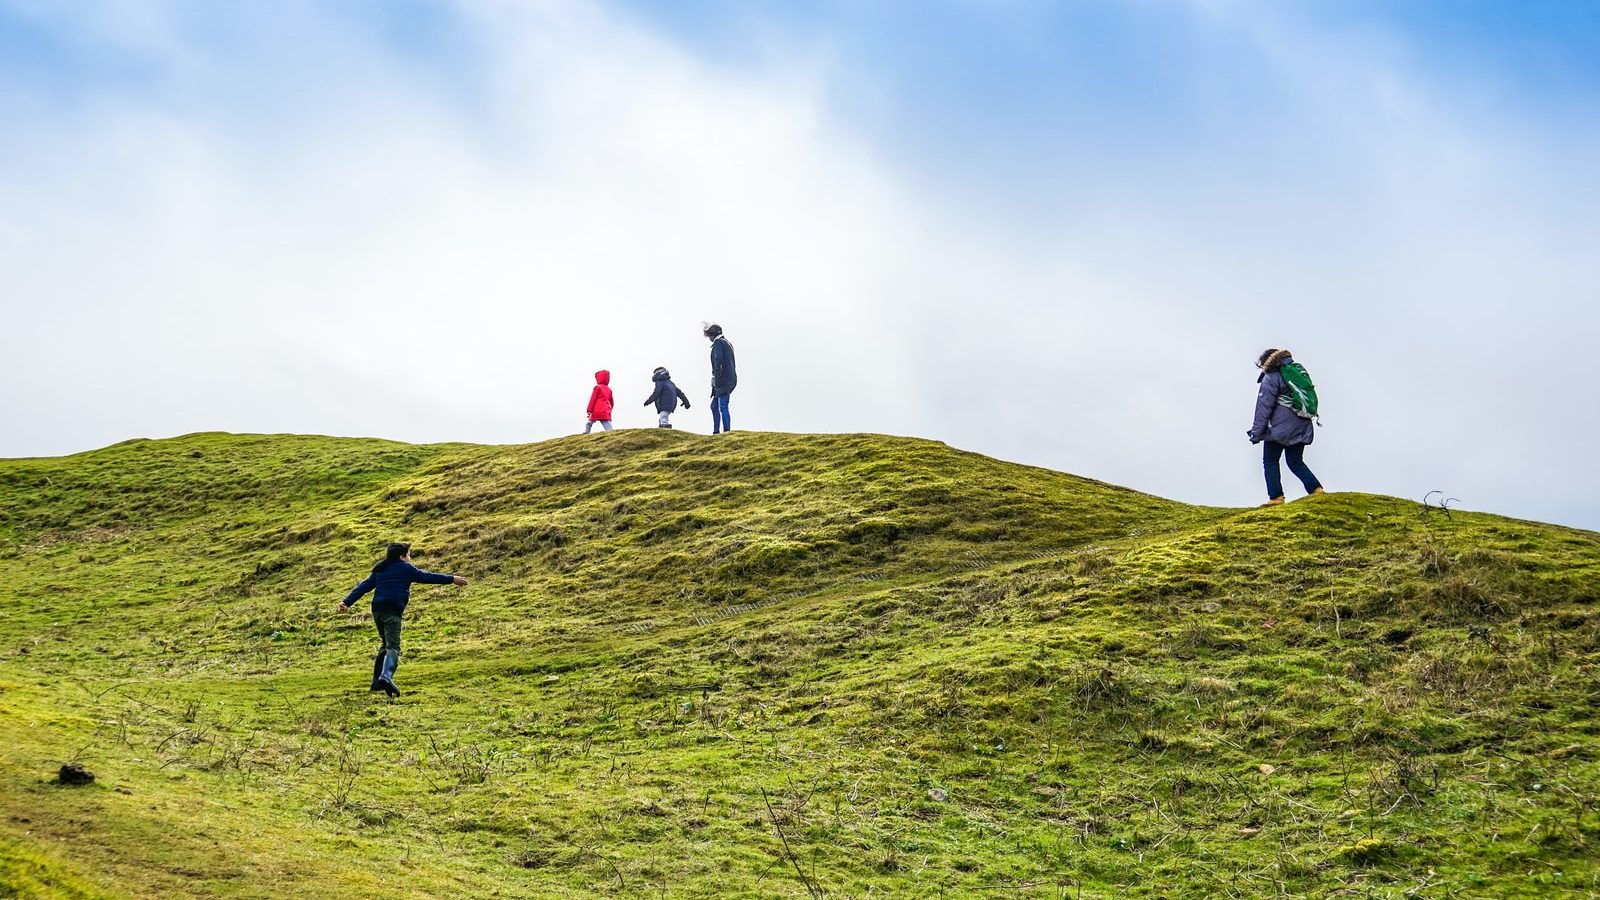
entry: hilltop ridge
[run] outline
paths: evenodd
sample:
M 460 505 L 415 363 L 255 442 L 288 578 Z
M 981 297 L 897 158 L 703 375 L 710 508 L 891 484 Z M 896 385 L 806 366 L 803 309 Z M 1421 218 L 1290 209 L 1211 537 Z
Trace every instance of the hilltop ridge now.
M 122 444 L 70 457 L 0 462 L 0 719 L 15 738 L 0 750 L 0 884 L 26 895 L 367 896 L 380 888 L 431 896 L 842 896 L 1076 895 L 1194 896 L 1473 891 L 1504 897 L 1597 887 L 1596 692 L 1600 535 L 1480 514 L 1428 512 L 1413 502 L 1355 493 L 1309 498 L 1275 510 L 1202 508 L 904 437 L 632 430 L 496 447 L 299 436 L 206 434 Z M 331 610 L 391 538 L 414 541 L 418 564 L 472 576 L 464 593 L 418 588 L 406 630 L 405 698 L 390 704 L 363 690 L 374 639 L 370 621 Z M 100 776 L 86 789 L 49 785 L 54 766 L 75 757 Z

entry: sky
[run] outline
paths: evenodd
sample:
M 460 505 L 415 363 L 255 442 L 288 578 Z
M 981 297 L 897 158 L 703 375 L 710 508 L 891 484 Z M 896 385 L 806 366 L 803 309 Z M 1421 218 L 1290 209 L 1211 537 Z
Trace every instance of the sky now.
M 518 0 L 0 0 L 0 457 L 61 455 L 126 440 L 205 431 L 326 433 L 417 441 L 530 442 L 580 431 L 595 370 L 611 370 L 620 427 L 652 427 L 650 371 L 666 365 L 696 405 L 675 417 L 679 428 L 709 432 L 707 320 L 722 324 L 738 352 L 740 383 L 730 405 L 736 429 L 909 434 L 1196 503 L 1237 506 L 1264 501 L 1258 450 L 1247 443 L 1259 351 L 1288 347 L 1318 381 L 1324 424 L 1306 458 L 1330 490 L 1459 497 L 1461 507 L 1600 530 L 1600 405 L 1592 398 L 1600 295 L 1600 6 L 1586 0 L 823 0 L 811 3 Z

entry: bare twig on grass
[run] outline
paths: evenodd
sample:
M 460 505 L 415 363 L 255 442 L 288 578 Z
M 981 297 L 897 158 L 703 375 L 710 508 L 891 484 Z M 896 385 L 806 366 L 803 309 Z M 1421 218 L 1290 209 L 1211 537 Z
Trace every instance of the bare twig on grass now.
M 619 890 L 626 890 L 625 880 L 619 868 L 607 857 L 599 853 L 591 843 L 580 848 L 577 857 L 577 861 L 581 861 L 585 856 L 592 854 L 607 865 L 618 879 L 619 885 Z
M 814 898 L 820 898 L 824 896 L 820 886 L 813 883 L 813 879 L 806 874 L 792 850 L 786 836 L 764 787 L 759 787 L 760 792 L 775 829 L 780 839 L 785 856 L 789 860 L 809 895 Z
M 1442 490 L 1433 490 L 1424 495 L 1422 502 L 1421 514 L 1425 517 L 1431 512 L 1442 512 L 1448 519 L 1452 511 L 1451 504 L 1459 503 L 1458 497 L 1447 497 Z M 1436 495 L 1440 498 L 1436 503 L 1431 499 Z
M 125 687 L 140 683 L 136 681 L 126 681 L 113 684 L 111 686 L 99 691 L 95 691 L 91 689 L 85 688 L 89 693 L 91 693 L 96 701 L 101 699 L 110 692 Z

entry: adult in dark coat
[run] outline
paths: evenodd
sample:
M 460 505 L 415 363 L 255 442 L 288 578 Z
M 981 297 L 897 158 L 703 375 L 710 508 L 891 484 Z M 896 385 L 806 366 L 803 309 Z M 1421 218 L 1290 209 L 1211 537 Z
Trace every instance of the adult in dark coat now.
M 729 396 L 738 384 L 733 346 L 724 335 L 720 325 L 710 324 L 703 329 L 703 333 L 711 342 L 710 356 L 712 372 L 711 407 L 713 422 L 713 434 L 731 431 L 731 423 L 729 411 Z
M 1304 449 L 1314 441 L 1314 423 L 1295 412 L 1289 399 L 1290 392 L 1280 371 L 1282 366 L 1294 361 L 1289 350 L 1269 349 L 1261 354 L 1256 363 L 1261 373 L 1253 423 L 1248 435 L 1251 442 L 1263 444 L 1263 466 L 1269 500 L 1267 506 L 1282 505 L 1285 501 L 1279 459 L 1286 459 L 1290 471 L 1300 479 L 1308 495 L 1324 493 L 1322 485 L 1303 460 Z

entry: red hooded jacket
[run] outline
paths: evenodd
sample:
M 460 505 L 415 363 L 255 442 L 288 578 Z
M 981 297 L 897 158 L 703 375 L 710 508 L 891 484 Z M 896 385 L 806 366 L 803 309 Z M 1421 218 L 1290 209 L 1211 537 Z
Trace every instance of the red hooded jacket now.
M 592 421 L 606 421 L 612 419 L 613 401 L 612 389 L 608 386 L 610 374 L 608 370 L 600 370 L 595 375 L 597 383 L 593 390 L 587 408 L 588 418 Z

